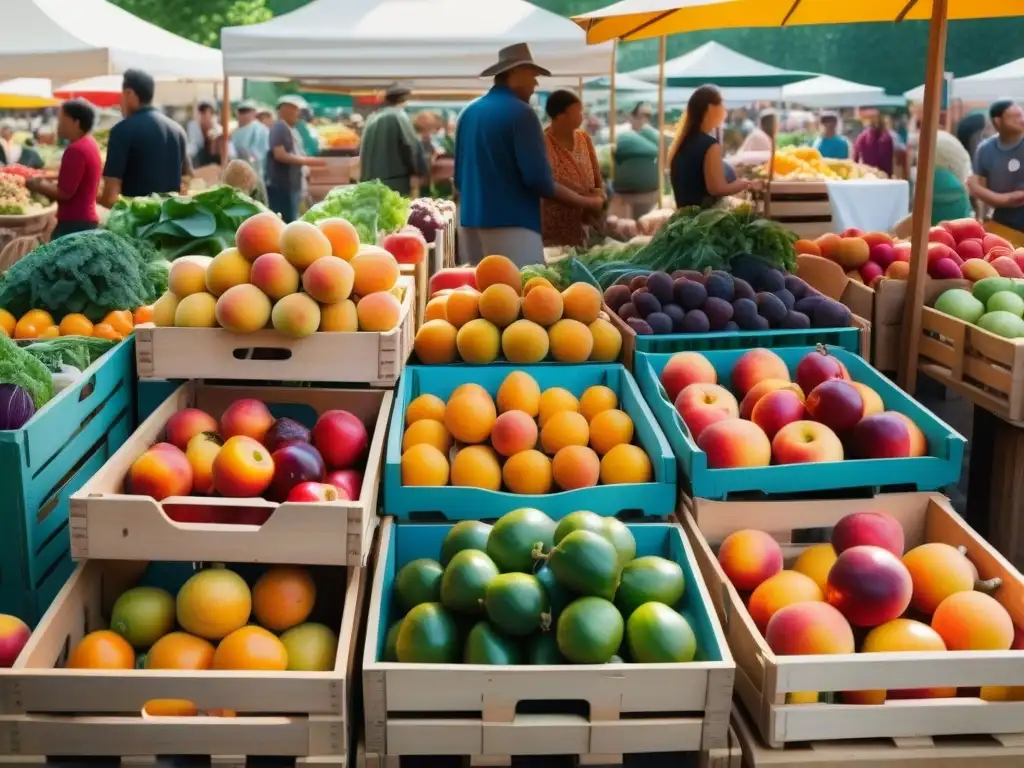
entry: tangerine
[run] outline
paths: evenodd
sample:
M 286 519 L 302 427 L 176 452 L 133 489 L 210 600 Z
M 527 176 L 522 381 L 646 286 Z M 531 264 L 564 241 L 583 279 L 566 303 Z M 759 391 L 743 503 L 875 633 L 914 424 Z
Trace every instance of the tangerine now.
M 93 332 L 93 324 L 85 315 L 77 313 L 72 313 L 64 317 L 59 325 L 60 335 L 65 336 L 71 335 L 84 336 L 92 336 Z
M 288 567 L 275 567 L 265 572 L 257 581 L 252 590 L 253 612 L 261 625 L 275 631 L 283 631 L 302 623 L 307 619 L 314 607 L 317 592 L 315 582 L 307 569 Z
M 245 625 L 249 620 L 252 607 L 252 596 L 248 586 L 239 574 L 224 568 L 209 568 L 198 572 L 188 579 L 178 592 L 176 603 L 177 620 L 181 627 L 191 634 L 211 640 L 218 640 Z
M 66 664 L 66 668 L 87 669 L 135 669 L 135 653 L 131 645 L 117 633 L 107 630 L 99 630 L 88 634 L 72 649 Z
M 229 633 L 219 644 L 213 656 L 213 669 L 228 670 L 285 671 L 288 665 L 288 654 L 286 648 L 279 638 L 263 627 L 248 625 Z
M 211 643 L 204 639 L 182 632 L 172 632 L 162 637 L 153 644 L 146 656 L 145 669 L 207 670 L 211 668 L 215 649 Z

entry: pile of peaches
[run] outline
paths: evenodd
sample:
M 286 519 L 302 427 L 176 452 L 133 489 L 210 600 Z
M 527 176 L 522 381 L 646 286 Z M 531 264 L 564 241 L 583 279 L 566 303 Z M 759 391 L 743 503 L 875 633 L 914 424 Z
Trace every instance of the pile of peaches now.
M 174 497 L 215 496 L 231 498 L 262 498 L 277 502 L 329 502 L 359 499 L 369 438 L 366 427 L 358 417 L 346 410 L 329 410 L 320 415 L 312 430 L 289 418 L 275 419 L 263 401 L 249 398 L 234 401 L 218 420 L 198 407 L 178 411 L 166 423 L 164 441 L 154 445 L 133 462 L 125 481 L 126 493 L 151 497 L 158 502 Z M 225 510 L 230 519 L 192 519 L 199 511 L 186 505 L 186 509 L 170 515 L 175 520 L 197 522 L 255 522 L 249 519 L 237 519 L 228 507 L 206 507 Z
M 893 652 L 989 651 L 1024 650 L 1024 632 L 1015 626 L 1009 612 L 989 594 L 999 589 L 1001 579 L 979 580 L 977 570 L 963 549 L 936 542 L 922 544 L 905 553 L 904 530 L 898 521 L 884 512 L 866 511 L 844 516 L 833 529 L 830 542 L 806 547 L 791 568 L 784 569 L 782 548 L 767 532 L 753 529 L 737 530 L 722 541 L 717 556 L 723 571 L 741 595 L 754 623 L 777 656 Z M 949 698 L 957 695 L 956 687 L 909 690 L 867 690 L 842 692 L 844 704 L 883 704 L 887 699 Z M 1024 700 L 1024 688 L 981 687 L 980 697 L 987 700 Z M 790 694 L 792 704 L 818 702 L 818 693 Z
M 792 378 L 785 362 L 773 351 L 759 347 L 745 352 L 737 361 L 731 373 L 731 391 L 719 383 L 717 371 L 707 358 L 696 352 L 681 352 L 670 358 L 660 376 L 661 383 L 698 448 L 707 455 L 708 468 L 721 469 L 841 461 L 846 458 L 869 459 L 917 457 L 927 455 L 927 441 L 920 429 L 906 414 L 886 410 L 880 395 L 865 384 L 853 381 L 845 365 L 821 345 L 801 358 Z

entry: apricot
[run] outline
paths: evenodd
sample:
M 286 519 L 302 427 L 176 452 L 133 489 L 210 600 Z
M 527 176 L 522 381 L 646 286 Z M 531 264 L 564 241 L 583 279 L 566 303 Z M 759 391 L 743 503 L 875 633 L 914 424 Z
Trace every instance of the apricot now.
M 549 344 L 551 353 L 555 360 L 566 363 L 585 363 L 590 356 L 593 346 L 593 338 L 587 326 L 579 321 L 568 319 L 562 319 L 548 329 Z
M 440 420 L 428 419 L 421 419 L 409 425 L 403 435 L 402 448 L 403 453 L 413 446 L 424 443 L 434 446 L 444 455 L 448 455 L 452 444 L 452 438 L 444 424 Z
M 821 255 L 827 258 L 833 258 L 838 252 L 842 238 L 838 235 L 833 233 L 828 233 L 818 237 L 814 242 L 817 245 Z
M 553 455 L 563 448 L 569 445 L 587 446 L 590 439 L 589 426 L 584 416 L 574 411 L 561 411 L 547 420 L 541 431 L 540 440 L 544 452 L 549 455 Z
M 458 290 L 448 295 L 445 307 L 447 321 L 455 327 L 460 328 L 467 323 L 480 317 L 479 300 L 479 295 L 469 290 Z
M 168 420 L 164 429 L 167 442 L 184 451 L 193 437 L 204 432 L 218 432 L 218 423 L 211 415 L 202 410 L 195 408 L 185 408 L 173 414 Z
M 772 576 L 782 571 L 783 565 L 783 554 L 780 546 L 768 533 L 754 529 L 742 529 L 732 533 L 723 540 L 718 550 L 718 560 L 723 570 L 735 588 L 740 592 L 752 591 Z
M 435 395 L 424 393 L 412 400 L 406 408 L 405 419 L 405 424 L 409 425 L 421 419 L 432 419 L 444 422 L 445 402 Z
M 277 300 L 298 290 L 300 279 L 299 272 L 280 253 L 266 253 L 256 258 L 252 265 L 250 276 L 251 283 L 260 289 L 273 300 Z
M 448 364 L 455 360 L 457 352 L 457 329 L 446 321 L 437 319 L 426 322 L 417 331 L 414 342 L 414 351 L 422 364 Z
M 500 413 L 495 420 L 490 437 L 491 443 L 495 450 L 503 456 L 508 457 L 525 450 L 533 449 L 536 445 L 538 440 L 538 430 L 536 422 L 527 413 L 517 410 L 508 410 Z
M 331 245 L 331 255 L 349 261 L 356 256 L 360 248 L 360 242 L 358 232 L 354 226 L 346 219 L 338 217 L 319 220 L 317 227 L 327 238 Z
M 168 290 L 180 299 L 192 294 L 206 291 L 206 272 L 211 259 L 202 257 L 182 257 L 172 262 L 168 275 Z
M 618 329 L 607 320 L 600 318 L 590 323 L 588 327 L 593 339 L 593 345 L 590 360 L 596 362 L 613 362 L 619 359 L 622 346 L 622 336 Z
M 563 299 L 561 294 L 552 287 L 540 285 L 536 287 L 524 296 L 522 303 L 523 317 L 543 327 L 549 327 L 562 318 L 563 312 Z
M 174 325 L 178 327 L 209 328 L 216 327 L 217 323 L 216 311 L 217 299 L 210 293 L 202 292 L 192 294 L 179 301 L 174 314 Z
M 540 396 L 538 403 L 538 420 L 542 429 L 548 420 L 558 412 L 567 410 L 579 412 L 580 405 L 576 397 L 566 389 L 559 387 L 552 387 L 545 390 Z
M 496 284 L 504 284 L 514 289 L 519 296 L 522 292 L 522 281 L 519 271 L 514 262 L 504 256 L 498 255 L 490 255 L 483 258 L 477 266 L 475 272 L 477 290 L 483 291 L 490 286 Z
M 319 332 L 356 332 L 360 330 L 360 324 L 356 305 L 351 299 L 345 299 L 337 303 L 321 306 L 321 318 Z
M 520 297 L 513 288 L 502 283 L 498 283 L 490 286 L 481 293 L 478 304 L 481 317 L 488 320 L 499 328 L 504 328 L 518 319 L 520 310 Z
M 317 331 L 321 323 L 321 310 L 317 302 L 307 295 L 302 293 L 295 293 L 282 298 L 274 305 L 271 314 L 271 321 L 274 328 L 281 334 L 295 338 L 303 338 L 311 335 Z
M 449 478 L 449 466 L 446 457 L 434 446 L 424 443 L 419 443 L 409 448 L 401 457 L 401 464 L 402 486 L 447 486 Z
M 238 227 L 235 237 L 235 244 L 239 251 L 248 261 L 253 262 L 261 255 L 278 251 L 281 246 L 281 240 L 285 225 L 279 216 L 272 212 L 266 211 L 255 215 L 246 220 Z
M 483 445 L 470 445 L 458 451 L 451 465 L 451 486 L 474 487 L 494 491 L 500 491 L 502 483 L 502 468 L 494 451 L 491 447 Z
M 424 310 L 424 322 L 438 319 L 447 321 L 446 307 L 447 303 L 447 296 L 439 296 L 430 299 L 427 303 Z
M 790 382 L 790 374 L 784 361 L 774 352 L 768 349 L 757 348 L 745 352 L 736 362 L 731 373 L 732 388 L 737 396 L 743 398 L 759 382 L 769 379 L 776 379 Z
M 174 496 L 186 496 L 191 493 L 193 482 L 193 474 L 191 465 L 184 452 L 169 443 L 157 443 L 146 451 L 132 464 L 127 477 L 127 489 L 130 494 L 150 496 L 157 501 Z
M 590 447 L 575 445 L 569 445 L 560 449 L 554 456 L 552 463 L 552 471 L 554 482 L 560 489 L 567 491 L 597 485 L 600 478 L 600 458 Z
M 473 390 L 452 395 L 446 405 L 444 423 L 456 440 L 468 444 L 482 443 L 488 439 L 497 416 L 494 402 L 487 393 Z
M 300 272 L 306 269 L 319 259 L 332 255 L 332 249 L 331 242 L 321 230 L 313 224 L 299 220 L 285 225 L 280 238 L 280 253 Z
M 788 605 L 777 611 L 769 621 L 764 634 L 767 644 L 776 655 L 852 654 L 855 650 L 855 642 L 852 629 L 844 616 L 828 603 L 812 601 Z
M 650 459 L 644 450 L 638 446 L 627 444 L 619 444 L 606 453 L 601 459 L 600 472 L 601 483 L 606 485 L 640 483 L 651 482 L 653 475 Z
M 603 297 L 599 289 L 588 283 L 578 282 L 569 286 L 562 294 L 564 317 L 588 325 L 598 318 L 603 302 Z
M 302 286 L 306 293 L 319 302 L 326 304 L 333 304 L 350 297 L 352 292 L 355 273 L 353 267 L 346 261 L 340 258 L 329 255 L 314 262 L 302 273 Z
M 952 546 L 942 543 L 935 542 L 921 545 L 907 552 L 903 557 L 903 562 L 911 576 L 913 591 L 911 602 L 912 608 L 930 616 L 944 599 L 955 593 L 974 590 L 976 577 L 974 569 L 964 554 Z
M 391 254 L 380 248 L 373 246 L 363 246 L 355 256 L 349 261 L 354 271 L 353 291 L 358 295 L 362 296 L 382 291 L 389 291 L 393 289 L 398 281 L 400 274 L 398 263 Z
M 517 320 L 503 330 L 501 339 L 502 353 L 507 361 L 520 364 L 533 364 L 541 361 L 548 355 L 550 343 L 549 336 L 543 327 L 529 320 Z
M 864 653 L 904 652 L 940 652 L 948 650 L 943 640 L 929 625 L 909 619 L 897 618 L 871 630 L 865 638 L 860 650 Z M 868 690 L 843 692 L 842 696 L 844 703 L 857 704 L 882 704 L 888 699 L 948 698 L 956 696 L 956 687 L 948 688 L 894 690 Z
M 258 287 L 249 283 L 228 288 L 217 300 L 215 308 L 216 320 L 221 327 L 236 333 L 250 333 L 263 329 L 271 318 L 271 301 Z
M 359 328 L 360 331 L 384 333 L 390 331 L 398 326 L 401 314 L 401 303 L 391 292 L 378 292 L 362 296 L 356 305 Z
M 514 371 L 505 377 L 497 392 L 496 402 L 499 413 L 512 410 L 524 411 L 531 419 L 536 418 L 539 412 L 541 393 L 536 380 L 529 374 L 523 371 Z
M 158 298 L 153 307 L 153 323 L 158 327 L 172 327 L 176 324 L 175 319 L 176 312 L 179 302 L 179 298 L 169 291 Z
M 782 570 L 762 582 L 753 592 L 748 603 L 748 609 L 757 627 L 763 632 L 772 616 L 779 610 L 787 605 L 824 600 L 823 592 L 810 577 L 793 570 Z
M 836 552 L 830 543 L 810 545 L 800 554 L 793 566 L 793 570 L 802 573 L 811 578 L 824 592 L 827 582 L 828 574 L 837 559 Z
M 468 382 L 458 386 L 449 394 L 448 399 L 450 401 L 454 398 L 462 394 L 475 393 L 486 397 L 490 397 L 488 390 L 476 383 L 472 382 Z
M 618 404 L 618 398 L 614 390 L 606 386 L 596 385 L 585 390 L 580 399 L 580 413 L 587 419 L 588 423 L 600 412 L 617 408 Z
M 603 456 L 618 445 L 631 443 L 634 433 L 634 425 L 632 419 L 623 411 L 615 408 L 602 411 L 596 415 L 590 423 L 590 445 L 598 454 Z
M 539 451 L 532 449 L 515 454 L 506 460 L 502 472 L 503 482 L 510 492 L 518 494 L 534 495 L 547 494 L 552 488 L 552 471 L 551 460 Z
M 1002 651 L 1010 649 L 1014 641 L 1014 626 L 1008 611 L 990 596 L 976 591 L 962 591 L 948 596 L 936 607 L 930 625 L 942 638 L 950 651 L 972 650 L 985 650 Z
M 500 332 L 491 322 L 482 318 L 478 318 L 467 323 L 458 330 L 456 341 L 459 354 L 463 361 L 470 364 L 485 364 L 493 362 L 498 357 L 500 345 Z
M 205 275 L 206 290 L 217 297 L 233 286 L 250 282 L 252 264 L 240 254 L 237 248 L 229 248 L 222 251 L 211 261 L 206 270 Z

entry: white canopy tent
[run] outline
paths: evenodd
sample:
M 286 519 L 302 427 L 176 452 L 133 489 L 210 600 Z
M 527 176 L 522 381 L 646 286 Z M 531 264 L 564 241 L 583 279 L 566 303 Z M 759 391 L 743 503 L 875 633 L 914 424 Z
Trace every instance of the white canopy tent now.
M 784 70 L 746 56 L 716 42 L 709 42 L 688 53 L 664 62 L 665 85 L 669 87 L 698 87 L 704 84 L 713 84 L 722 87 L 778 87 L 816 77 L 815 73 Z M 631 77 L 641 80 L 657 82 L 659 77 L 659 64 L 629 72 Z
M 895 97 L 886 95 L 883 88 L 854 82 L 826 75 L 783 86 L 781 90 L 781 101 L 792 102 L 808 107 L 852 107 L 901 105 L 906 103 L 906 97 Z
M 220 80 L 223 76 L 222 60 L 219 52 L 172 34 L 133 15 L 103 0 L 8 0 L 2 26 L 4 41 L 0 49 L 0 77 L 44 77 L 57 81 L 66 81 L 91 76 L 123 73 L 127 68 L 138 67 L 157 77 Z
M 970 76 L 953 79 L 952 97 L 966 101 L 992 101 L 1002 98 L 1024 99 L 1024 57 Z M 924 85 L 905 92 L 906 98 L 915 101 L 923 101 Z
M 583 32 L 573 22 L 522 0 L 316 0 L 308 5 L 264 23 L 223 29 L 221 38 L 225 69 L 231 75 L 260 78 L 279 77 L 353 88 L 376 88 L 399 80 L 420 88 L 479 89 L 487 86 L 478 74 L 495 62 L 500 48 L 516 43 L 527 42 L 537 63 L 551 70 L 556 78 L 542 78 L 541 88 L 578 84 L 579 78 L 610 72 L 612 45 L 586 46 Z

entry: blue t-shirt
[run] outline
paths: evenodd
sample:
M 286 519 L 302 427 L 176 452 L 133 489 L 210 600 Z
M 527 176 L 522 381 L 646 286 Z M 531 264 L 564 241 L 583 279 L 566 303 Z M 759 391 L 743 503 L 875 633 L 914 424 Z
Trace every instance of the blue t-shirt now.
M 843 136 L 836 135 L 831 137 L 819 137 L 813 146 L 819 151 L 823 158 L 842 160 L 846 160 L 850 158 L 851 152 L 851 147 L 849 141 Z
M 1000 194 L 1024 190 L 1024 139 L 1011 146 L 1000 145 L 998 136 L 993 136 L 978 145 L 974 160 L 974 173 L 986 180 L 989 189 Z M 1024 231 L 1024 206 L 1008 208 L 996 208 L 992 216 L 995 221 L 1018 231 Z
M 457 124 L 455 148 L 455 184 L 459 194 L 460 225 L 469 228 L 525 228 L 541 233 L 540 200 L 554 196 L 554 184 L 541 125 L 534 111 L 506 86 L 496 85 L 489 92 L 466 107 Z

